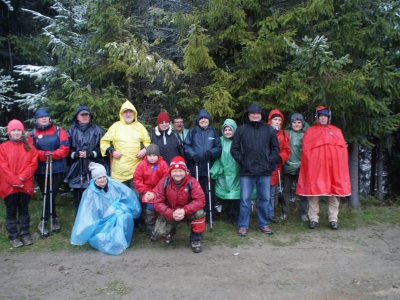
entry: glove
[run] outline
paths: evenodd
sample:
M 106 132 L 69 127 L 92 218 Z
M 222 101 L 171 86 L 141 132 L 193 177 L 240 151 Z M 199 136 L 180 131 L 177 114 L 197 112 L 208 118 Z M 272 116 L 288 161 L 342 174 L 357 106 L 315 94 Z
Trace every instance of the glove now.
M 199 155 L 197 154 L 196 153 L 193 157 L 193 159 L 196 163 L 197 165 L 199 163 L 201 159 Z
M 94 158 L 94 156 L 93 151 L 86 151 L 86 157 L 89 158 Z
M 280 156 L 278 156 L 277 163 L 278 165 L 282 164 L 282 160 Z
M 204 158 L 207 162 L 208 161 L 212 158 L 212 153 L 210 151 L 206 151 L 204 154 Z

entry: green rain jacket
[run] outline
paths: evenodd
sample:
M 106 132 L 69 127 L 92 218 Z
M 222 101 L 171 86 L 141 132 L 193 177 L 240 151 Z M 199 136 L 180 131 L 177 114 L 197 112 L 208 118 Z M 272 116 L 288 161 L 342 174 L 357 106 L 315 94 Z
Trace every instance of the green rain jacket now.
M 222 146 L 222 152 L 220 157 L 214 162 L 213 166 L 210 171 L 211 177 L 216 180 L 215 189 L 215 195 L 221 199 L 228 200 L 240 199 L 240 166 L 233 158 L 230 153 L 231 146 L 232 140 L 225 137 L 223 133 L 224 127 L 228 126 L 232 127 L 234 132 L 236 131 L 237 125 L 235 121 L 231 119 L 226 119 L 224 123 L 221 128 L 222 134 L 220 138 Z
M 291 129 L 286 131 L 288 133 L 290 140 L 290 149 L 291 151 L 289 159 L 287 160 L 283 166 L 283 174 L 293 173 L 297 174 L 299 173 L 300 165 L 301 153 L 302 145 L 302 141 L 304 134 L 305 130 L 310 127 L 308 123 L 304 122 L 303 129 L 299 132 L 295 132 Z

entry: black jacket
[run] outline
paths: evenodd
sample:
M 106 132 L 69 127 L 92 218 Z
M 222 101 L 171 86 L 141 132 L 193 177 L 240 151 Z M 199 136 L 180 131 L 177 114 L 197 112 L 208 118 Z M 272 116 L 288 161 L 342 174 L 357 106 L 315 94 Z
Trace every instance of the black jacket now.
M 171 127 L 166 131 L 160 132 L 157 125 L 154 132 L 151 135 L 151 143 L 156 144 L 159 148 L 160 154 L 169 166 L 170 163 L 173 158 L 178 155 L 184 157 L 183 141 L 180 138 L 176 132 L 172 131 Z
M 279 144 L 274 129 L 265 123 L 265 115 L 260 106 L 256 104 L 253 104 L 246 110 L 245 117 L 246 124 L 239 126 L 233 137 L 231 148 L 231 155 L 241 166 L 240 175 L 247 176 L 269 176 L 275 168 L 279 155 Z M 263 116 L 261 121 L 258 122 L 250 121 L 248 117 L 248 112 L 260 112 Z
M 67 171 L 66 177 L 64 181 L 72 188 L 87 188 L 89 183 L 90 175 L 88 168 L 89 163 L 92 162 L 102 163 L 103 161 L 99 147 L 100 141 L 104 134 L 104 130 L 100 127 L 98 125 L 92 124 L 92 115 L 90 109 L 86 106 L 81 105 L 77 110 L 73 118 L 74 125 L 73 125 L 67 130 L 70 146 L 70 154 L 71 164 Z M 87 124 L 81 126 L 76 119 L 77 114 L 83 110 L 87 110 L 90 114 L 91 121 Z M 79 153 L 77 152 L 83 150 L 87 151 L 87 158 L 79 158 Z

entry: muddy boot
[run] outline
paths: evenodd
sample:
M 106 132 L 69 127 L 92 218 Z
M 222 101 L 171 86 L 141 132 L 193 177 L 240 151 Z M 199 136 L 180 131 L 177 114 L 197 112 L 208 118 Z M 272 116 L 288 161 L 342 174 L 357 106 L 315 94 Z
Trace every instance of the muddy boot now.
M 59 220 L 58 218 L 54 218 L 52 221 L 52 226 L 51 231 L 57 233 L 61 232 L 60 231 L 60 225 Z
M 24 244 L 17 238 L 10 240 L 10 244 L 15 248 L 22 247 Z
M 195 253 L 199 253 L 202 252 L 202 247 L 200 241 L 195 241 L 191 242 L 192 251 Z
M 33 244 L 32 240 L 29 235 L 24 235 L 20 237 L 22 238 L 21 239 L 24 245 L 26 246 L 31 245 Z

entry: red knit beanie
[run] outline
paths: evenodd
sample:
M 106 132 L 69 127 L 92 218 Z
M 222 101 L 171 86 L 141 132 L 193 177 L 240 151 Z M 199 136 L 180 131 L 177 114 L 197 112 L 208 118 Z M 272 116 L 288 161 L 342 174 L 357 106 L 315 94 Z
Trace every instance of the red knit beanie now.
M 180 156 L 176 156 L 171 160 L 170 167 L 170 172 L 175 169 L 180 169 L 186 171 L 184 172 L 188 172 L 188 171 L 184 158 Z
M 170 118 L 168 114 L 164 112 L 161 112 L 157 117 L 157 124 L 162 123 L 160 122 L 165 121 L 170 122 Z
M 12 120 L 8 123 L 7 133 L 8 132 L 9 134 L 12 130 L 17 129 L 22 130 L 20 131 L 24 132 L 24 128 L 23 124 L 18 120 L 14 119 Z

